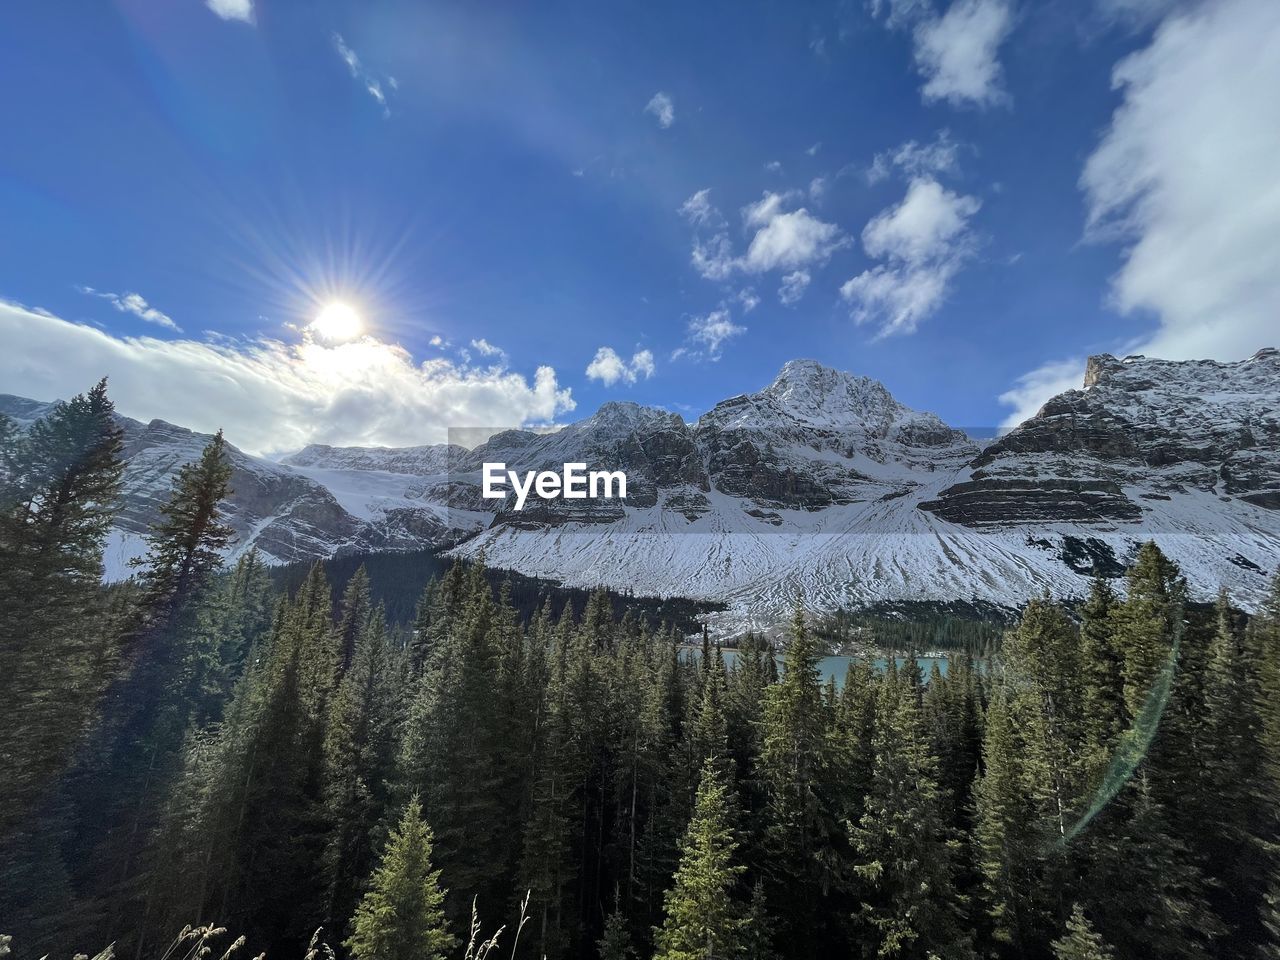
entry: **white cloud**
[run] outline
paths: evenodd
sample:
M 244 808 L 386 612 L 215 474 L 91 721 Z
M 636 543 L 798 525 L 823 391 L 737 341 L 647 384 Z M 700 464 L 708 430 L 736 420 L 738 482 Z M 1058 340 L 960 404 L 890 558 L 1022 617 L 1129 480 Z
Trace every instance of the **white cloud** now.
M 1012 102 L 1002 84 L 1002 71 L 998 58 L 998 50 L 1012 29 L 1014 21 L 1012 0 L 954 0 L 944 14 L 937 16 L 930 0 L 872 0 L 871 8 L 874 16 L 883 16 L 889 29 L 913 31 L 915 66 L 925 81 L 921 91 L 925 103 L 944 100 L 955 106 L 975 106 L 980 108 Z
M 652 353 L 648 350 L 640 350 L 634 353 L 630 361 L 626 361 L 614 350 L 608 346 L 601 346 L 584 372 L 589 380 L 598 380 L 606 386 L 611 386 L 621 381 L 629 385 L 636 383 L 639 378 L 648 379 L 654 375 L 656 368 Z
M 871 0 L 870 5 L 873 17 L 886 16 L 886 25 L 892 28 L 899 28 L 933 15 L 932 0 Z
M 1275 92 L 1280 89 L 1280 6 L 1272 0 L 1221 0 L 1166 19 L 1147 48 L 1120 62 L 1113 77 L 1124 98 L 1101 142 L 1086 164 L 1081 180 L 1088 208 L 1088 235 L 1096 239 L 1121 238 L 1125 243 L 1123 264 L 1112 285 L 1115 304 L 1123 311 L 1153 311 L 1160 328 L 1136 348 L 1164 358 L 1244 358 L 1260 347 L 1276 345 L 1280 314 L 1280 128 L 1276 119 Z
M 999 396 L 1000 403 L 1013 408 L 1001 426 L 1011 428 L 1035 414 L 1049 398 L 1070 389 L 1080 389 L 1083 385 L 1085 363 L 1080 358 L 1049 362 L 1019 377 L 1014 387 Z
M 811 280 L 811 275 L 807 271 L 798 270 L 783 277 L 778 293 L 779 299 L 782 304 L 790 306 L 798 302 L 804 295 Z
M 722 307 L 703 316 L 694 317 L 689 321 L 687 329 L 687 338 L 692 347 L 681 347 L 672 354 L 672 359 L 687 357 L 696 359 L 704 357 L 713 361 L 719 360 L 722 354 L 722 347 L 727 341 L 746 332 L 746 327 L 733 322 L 729 310 Z
M 717 281 L 724 280 L 731 276 L 738 264 L 738 260 L 734 257 L 732 244 L 727 234 L 721 233 L 706 239 L 696 237 L 691 255 L 691 261 L 695 268 L 704 278 Z
M 675 120 L 675 111 L 673 99 L 663 91 L 654 94 L 645 107 L 645 112 L 652 114 L 661 128 L 666 129 L 671 127 Z
M 439 348 L 444 348 L 447 344 L 443 337 L 437 334 L 432 336 L 429 340 L 429 345 Z
M 1097 0 L 1097 8 L 1107 20 L 1133 26 L 1142 26 L 1158 20 L 1165 14 L 1178 8 L 1190 6 L 1196 0 Z
M 1113 279 L 1112 300 L 1119 310 L 1156 317 L 1156 329 L 1115 343 L 1111 353 L 1139 353 L 1171 359 L 1243 359 L 1263 346 L 1277 346 L 1280 311 L 1280 129 L 1275 119 L 1274 91 L 1280 88 L 1280 5 L 1269 0 L 1226 0 L 1197 6 L 1151 3 L 1151 13 L 1173 8 L 1146 47 L 1117 64 L 1113 81 L 1124 97 L 1097 149 L 1087 160 L 1081 180 L 1088 211 L 1087 235 L 1094 240 L 1118 239 L 1124 243 L 1122 267 Z M 1015 408 L 1008 421 L 1014 423 L 1061 389 L 1080 386 L 1084 357 L 1045 365 L 1023 376 L 1000 400 Z
M 254 12 L 252 0 L 206 0 L 206 6 L 219 17 L 225 20 L 234 20 L 249 23 L 254 23 Z
M 886 261 L 848 281 L 841 287 L 841 296 L 851 305 L 856 323 L 879 322 L 878 337 L 914 332 L 920 322 L 932 315 L 945 300 L 951 281 L 973 252 L 975 241 L 967 221 L 980 209 L 980 201 L 973 197 L 956 194 L 929 178 L 913 179 L 903 200 L 874 217 L 864 228 L 861 241 L 868 256 Z
M 384 118 L 389 118 L 391 114 L 387 93 L 383 86 L 384 80 L 389 90 L 396 91 L 399 85 L 394 77 L 381 78 L 368 70 L 353 49 L 348 46 L 341 35 L 335 32 L 332 37 L 335 48 L 348 69 L 349 73 L 382 108 Z
M 896 168 L 909 178 L 958 174 L 958 158 L 959 144 L 952 140 L 948 130 L 942 129 L 932 143 L 921 144 L 914 140 L 907 141 L 895 148 L 877 153 L 866 174 L 869 183 L 874 184 L 887 179 Z
M 266 338 L 241 341 L 160 340 L 152 337 L 117 337 L 91 326 L 72 323 L 0 300 L 0 341 L 22 347 L 0 352 L 0 381 L 7 391 L 43 400 L 72 396 L 106 374 L 120 413 L 144 420 L 160 417 L 205 433 L 224 427 L 231 442 L 251 452 L 274 453 L 297 449 L 310 442 L 374 445 L 412 445 L 445 440 L 450 427 L 544 423 L 575 407 L 569 388 L 561 388 L 551 366 L 538 366 L 531 384 L 524 376 L 501 367 L 478 369 L 437 358 L 419 363 L 402 347 L 367 337 L 330 347 L 307 336 L 293 344 Z
M 912 181 L 903 200 L 897 205 L 881 212 L 865 226 L 862 236 L 864 246 L 869 256 L 919 262 L 941 258 L 953 252 L 959 238 L 965 234 L 968 220 L 982 205 L 975 197 L 959 195 L 941 186 L 935 179 L 921 178 Z
M 131 314 L 145 321 L 181 333 L 181 328 L 168 315 L 153 307 L 140 295 L 132 292 L 123 294 L 98 291 L 91 287 L 83 286 L 78 289 L 83 293 L 104 299 L 111 303 L 118 311 Z
M 764 164 L 764 169 L 768 172 L 776 174 L 781 174 L 783 171 L 783 166 L 781 162 L 777 160 L 772 160 Z
M 828 182 L 826 177 L 820 176 L 812 179 L 809 185 L 808 192 L 809 199 L 814 202 L 819 202 L 825 197 L 828 186 Z
M 647 379 L 653 376 L 656 371 L 656 367 L 652 352 L 646 349 L 636 352 L 633 356 L 631 362 L 631 369 L 638 376 Z
M 742 307 L 744 312 L 751 312 L 759 305 L 761 301 L 754 288 L 748 287 L 739 291 L 737 298 Z
M 723 223 L 723 219 L 719 211 L 710 201 L 710 188 L 703 188 L 692 195 L 679 207 L 679 213 L 695 226 L 713 226 Z
M 471 347 L 476 350 L 482 355 L 488 357 L 498 356 L 505 360 L 506 356 L 505 351 L 498 347 L 490 343 L 484 338 L 470 340 Z
M 806 149 L 806 154 L 812 157 L 817 155 L 817 154 L 822 148 L 822 141 L 816 142 Z
M 797 197 L 794 193 L 782 194 L 766 191 L 759 200 L 742 208 L 743 224 L 750 231 L 755 229 L 746 251 L 742 256 L 735 255 L 728 233 L 720 232 L 709 238 L 696 237 L 691 258 L 694 266 L 705 279 L 725 280 L 736 271 L 757 274 L 777 269 L 795 270 L 810 265 L 825 263 L 835 251 L 851 242 L 836 225 L 820 220 L 803 207 L 789 211 L 785 208 Z
M 795 269 L 808 264 L 825 262 L 835 250 L 847 245 L 849 241 L 835 224 L 823 222 L 803 208 L 788 212 L 782 211 L 784 197 L 767 192 L 762 199 L 744 210 L 745 221 L 760 228 L 752 238 L 741 267 L 748 272 L 758 273 L 777 268 Z

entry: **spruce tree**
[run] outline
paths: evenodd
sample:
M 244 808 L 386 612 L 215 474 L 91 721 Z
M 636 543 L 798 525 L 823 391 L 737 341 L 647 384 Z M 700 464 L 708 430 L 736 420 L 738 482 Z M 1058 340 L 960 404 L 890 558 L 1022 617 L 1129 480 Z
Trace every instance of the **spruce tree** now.
M 103 700 L 103 717 L 68 786 L 80 829 L 71 846 L 80 885 L 99 891 L 99 907 L 106 921 L 98 935 L 106 939 L 125 916 L 147 912 L 155 894 L 156 850 L 152 840 L 164 808 L 166 791 L 182 770 L 183 746 L 191 718 L 200 711 L 200 621 L 231 535 L 220 514 L 231 472 L 221 432 L 207 443 L 198 459 L 179 469 L 169 499 L 148 536 L 148 554 L 138 562 L 146 568 L 139 579 L 140 603 L 121 641 L 121 667 Z
M 421 804 L 414 798 L 389 838 L 380 863 L 370 881 L 369 889 L 360 902 L 352 919 L 352 934 L 345 944 L 357 960 L 443 960 L 456 942 L 446 927 L 443 906 L 445 893 L 440 884 L 441 873 L 432 864 L 432 833 L 423 819 Z
M 597 943 L 598 960 L 634 960 L 636 954 L 628 928 L 626 917 L 616 908 L 606 919 L 603 935 Z
M 987 712 L 983 759 L 983 774 L 975 785 L 976 817 L 974 840 L 978 868 L 982 876 L 982 895 L 993 940 L 1013 956 L 1031 956 L 1044 944 L 1043 936 L 1049 921 L 1041 862 L 1048 838 L 1045 826 L 1030 793 L 1024 763 L 1024 755 L 1009 704 L 1009 695 L 1003 684 L 996 689 Z
M 1090 924 L 1078 903 L 1067 922 L 1066 931 L 1063 936 L 1052 944 L 1054 960 L 1114 960 L 1115 955 Z
M 1081 613 L 1080 636 L 1080 653 L 1084 703 L 1085 733 L 1088 739 L 1088 761 L 1092 775 L 1098 776 L 1105 767 L 1117 740 L 1127 727 L 1129 719 L 1124 702 L 1122 660 L 1113 640 L 1112 612 L 1118 601 L 1114 591 L 1106 580 L 1097 577 L 1092 583 L 1089 595 Z
M 324 813 L 329 826 L 322 867 L 325 873 L 327 925 L 344 922 L 354 907 L 359 881 L 369 873 L 381 820 L 390 802 L 387 786 L 393 776 L 399 692 L 395 674 L 396 663 L 386 641 L 383 610 L 368 611 L 355 644 L 351 666 L 342 679 L 330 707 L 324 742 Z
M 709 758 L 703 767 L 693 816 L 681 847 L 681 859 L 665 901 L 665 922 L 656 933 L 655 960 L 717 960 L 736 956 L 742 951 L 744 926 L 743 912 L 734 895 L 738 878 L 745 868 L 736 861 L 737 842 L 734 838 L 730 814 L 729 789 L 723 782 L 713 760 Z
M 963 904 L 954 884 L 955 862 L 960 845 L 947 826 L 936 778 L 936 763 L 929 749 L 921 712 L 918 670 L 911 660 L 901 676 L 892 667 L 883 680 L 876 718 L 873 772 L 863 818 L 848 827 L 856 860 L 854 871 L 861 885 L 860 903 L 852 915 L 866 956 L 922 960 L 935 956 L 957 959 L 972 956 L 970 937 L 965 928 Z
M 103 546 L 116 510 L 122 472 L 122 434 L 103 380 L 87 393 L 59 405 L 22 434 L 10 423 L 0 439 L 0 659 L 0 699 L 6 716 L 0 726 L 0 838 L 8 835 L 50 792 L 82 736 L 114 664 L 114 628 L 101 589 Z
M 764 706 L 762 747 L 758 767 L 766 794 L 764 870 L 767 894 L 779 920 L 778 942 L 786 956 L 804 956 L 831 942 L 833 917 L 826 898 L 833 888 L 833 863 L 823 855 L 829 847 L 843 842 L 830 783 L 831 768 L 829 727 L 831 720 L 819 679 L 816 642 L 799 611 L 794 621 L 781 680 L 768 688 Z

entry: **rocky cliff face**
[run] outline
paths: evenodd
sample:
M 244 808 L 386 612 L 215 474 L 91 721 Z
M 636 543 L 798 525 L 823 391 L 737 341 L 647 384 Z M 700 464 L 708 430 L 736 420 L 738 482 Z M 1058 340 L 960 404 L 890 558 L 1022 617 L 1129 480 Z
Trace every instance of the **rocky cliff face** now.
M 1158 503 L 1193 491 L 1274 509 L 1280 507 L 1280 352 L 1269 348 L 1238 364 L 1209 361 L 1172 362 L 1139 357 L 1094 356 L 1089 360 L 1083 388 L 1055 396 L 1032 418 L 987 447 L 972 462 L 969 476 L 921 507 L 946 519 L 971 526 L 1059 522 L 1105 524 L 1159 519 Z
M 818 608 L 880 600 L 960 598 L 1014 605 L 1045 589 L 1060 595 L 1081 595 L 1093 575 L 1119 576 L 1143 540 L 1154 539 L 1182 565 L 1195 591 L 1206 598 L 1226 584 L 1245 605 L 1259 599 L 1280 548 L 1280 352 L 1266 349 L 1242 363 L 1182 362 L 1103 356 L 1091 359 L 1083 387 L 1052 398 L 1034 417 L 984 448 L 934 415 L 902 406 L 881 383 L 804 361 L 791 361 L 764 390 L 722 401 L 691 425 L 674 413 L 629 403 L 606 403 L 595 415 L 551 433 L 510 429 L 476 446 L 436 445 L 400 449 L 309 447 L 277 464 L 232 450 L 234 491 L 227 509 L 243 550 L 252 544 L 278 562 L 338 553 L 456 544 L 459 554 L 485 553 L 488 562 L 581 585 L 605 584 L 647 592 L 727 599 L 734 625 L 765 625 L 786 617 L 799 598 Z M 163 422 L 125 421 L 129 462 L 117 547 L 135 552 L 179 465 L 195 457 L 207 438 Z M 523 512 L 481 496 L 481 464 L 498 460 L 514 470 L 558 470 L 569 461 L 628 474 L 627 501 L 530 501 Z M 0 397 L 0 410 L 26 424 L 48 412 L 47 403 Z
M 924 474 L 956 469 L 979 451 L 966 435 L 945 425 L 936 415 L 911 410 L 894 399 L 880 382 L 829 369 L 813 361 L 801 360 L 787 363 L 773 383 L 760 392 L 723 401 L 696 422 L 695 438 L 715 488 L 729 495 L 751 499 L 764 506 L 818 510 L 833 505 L 869 500 L 916 487 Z

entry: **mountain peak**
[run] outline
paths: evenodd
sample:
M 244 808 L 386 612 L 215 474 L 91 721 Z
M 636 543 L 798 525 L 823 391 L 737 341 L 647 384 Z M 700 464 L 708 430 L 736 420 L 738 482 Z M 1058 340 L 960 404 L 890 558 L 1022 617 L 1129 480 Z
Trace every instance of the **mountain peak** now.
M 791 415 L 810 422 L 827 421 L 846 425 L 852 417 L 856 421 L 878 423 L 894 419 L 908 410 L 897 402 L 883 384 L 873 379 L 838 370 L 810 359 L 800 359 L 787 362 L 774 380 L 762 393 L 775 401 Z

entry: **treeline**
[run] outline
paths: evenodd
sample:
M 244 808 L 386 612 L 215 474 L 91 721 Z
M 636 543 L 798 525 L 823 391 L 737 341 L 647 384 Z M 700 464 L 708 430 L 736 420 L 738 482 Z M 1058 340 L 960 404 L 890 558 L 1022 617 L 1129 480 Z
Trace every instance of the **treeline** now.
M 217 511 L 228 477 L 220 436 L 178 479 L 137 581 L 127 591 L 103 592 L 95 580 L 118 474 L 119 440 L 101 387 L 20 436 L 0 421 L 4 508 L 0 539 L 0 685 L 7 721 L 0 728 L 0 917 L 19 957 L 62 956 L 115 941 L 117 956 L 159 957 L 184 924 L 218 924 L 274 958 L 318 954 L 314 934 L 356 960 L 415 960 L 464 955 L 473 907 L 527 957 L 795 960 L 823 957 L 1120 959 L 1274 957 L 1280 946 L 1277 852 L 1280 835 L 1280 577 L 1248 626 L 1224 595 L 1211 615 L 1190 609 L 1178 568 L 1148 543 L 1129 572 L 1123 598 L 1100 580 L 1076 619 L 1049 598 L 1031 601 L 983 671 L 958 655 L 945 675 L 855 663 L 841 686 L 818 679 L 819 640 L 797 615 L 782 676 L 766 644 L 748 637 L 731 670 L 709 644 L 700 658 L 681 658 L 677 633 L 615 611 L 604 592 L 554 614 L 546 603 L 527 622 L 480 566 L 455 566 L 425 588 L 411 626 L 389 625 L 364 572 L 355 572 L 336 601 L 320 564 L 285 596 L 251 553 L 224 575 L 217 568 L 227 533 Z
M 992 604 L 919 602 L 882 603 L 858 610 L 842 609 L 815 619 L 814 631 L 828 649 L 835 652 L 854 651 L 869 645 L 891 650 L 939 651 L 959 651 L 984 660 L 998 647 L 1003 634 L 1012 623 L 1012 612 Z
M 442 577 L 455 562 L 435 550 L 346 555 L 321 561 L 326 575 L 338 594 L 362 567 L 368 577 L 373 601 L 383 607 L 389 624 L 404 625 L 413 621 L 424 589 L 429 581 Z M 486 579 L 495 590 L 507 586 L 511 603 L 525 624 L 544 606 L 549 604 L 553 616 L 558 616 L 567 603 L 580 611 L 595 591 L 566 586 L 548 579 L 526 576 L 513 571 L 486 570 Z M 670 624 L 686 635 L 701 631 L 700 616 L 727 607 L 721 602 L 673 597 L 640 597 L 630 592 L 609 590 L 613 616 L 620 618 L 629 611 L 655 629 Z M 273 567 L 270 571 L 273 584 L 283 592 L 293 593 L 310 574 L 311 564 L 298 563 Z

